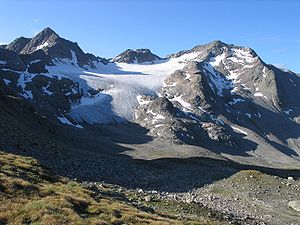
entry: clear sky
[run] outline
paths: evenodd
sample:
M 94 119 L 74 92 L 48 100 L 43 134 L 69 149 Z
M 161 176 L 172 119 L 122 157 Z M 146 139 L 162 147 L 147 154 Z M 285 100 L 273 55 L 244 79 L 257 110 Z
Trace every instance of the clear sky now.
M 0 0 L 1 13 L 0 18 L 0 43 L 7 43 L 20 36 L 31 37 L 45 27 L 51 27 L 61 36 L 67 39 L 78 42 L 83 50 L 104 57 L 113 57 L 120 53 L 128 48 L 150 48 L 152 52 L 162 56 L 195 46 L 216 40 L 250 47 L 254 49 L 266 63 L 270 63 L 290 69 L 296 72 L 300 72 L 300 1 L 294 0 L 248 0 L 209 0 L 172 0 L 113 0 L 109 1 L 93 0 L 89 1 L 77 0 Z

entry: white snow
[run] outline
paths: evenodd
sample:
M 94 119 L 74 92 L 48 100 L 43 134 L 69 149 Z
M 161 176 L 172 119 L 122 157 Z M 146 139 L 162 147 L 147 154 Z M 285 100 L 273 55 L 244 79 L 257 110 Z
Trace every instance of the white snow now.
M 263 93 L 258 92 L 254 93 L 254 96 L 259 97 L 263 97 L 265 95 L 261 94 Z
M 249 118 L 251 118 L 252 117 L 250 113 L 245 113 L 245 115 Z
M 141 95 L 139 95 L 137 96 L 137 100 L 140 106 L 141 105 L 145 105 L 150 103 L 153 101 L 147 100 L 143 100 Z
M 230 92 L 232 93 L 236 93 L 239 89 L 238 87 L 234 87 Z
M 287 109 L 289 110 L 283 111 L 283 112 L 288 115 L 290 114 L 290 112 L 294 111 L 291 109 Z
M 215 56 L 217 57 L 212 57 L 210 60 L 209 64 L 213 66 L 214 67 L 219 66 L 221 62 L 223 62 L 225 60 L 226 56 L 225 52 L 220 55 Z
M 259 118 L 261 118 L 262 117 L 260 113 L 258 112 L 254 115 L 257 116 Z
M 165 116 L 158 114 L 159 115 L 155 115 L 153 118 L 156 120 L 160 120 L 165 119 Z
M 0 68 L 0 70 L 5 71 L 9 71 L 14 72 L 19 74 L 23 72 L 15 70 L 14 70 L 6 68 Z
M 47 66 L 46 68 L 50 73 L 45 76 L 51 76 L 55 75 L 60 79 L 63 77 L 67 77 L 79 83 L 84 92 L 84 97 L 80 103 L 73 106 L 70 114 L 74 120 L 78 122 L 85 121 L 89 121 L 93 123 L 105 123 L 112 122 L 113 118 L 123 118 L 127 120 L 132 121 L 134 117 L 134 110 L 139 104 L 137 96 L 142 95 L 146 95 L 157 96 L 157 92 L 164 86 L 164 80 L 175 71 L 183 68 L 188 63 L 197 58 L 201 52 L 194 52 L 182 55 L 182 56 L 165 60 L 158 60 L 151 64 L 142 64 L 112 63 L 104 64 L 94 62 L 96 68 L 82 68 L 77 65 L 77 58 L 75 53 L 71 51 L 72 59 L 56 59 L 54 62 L 55 66 Z M 94 101 L 90 98 L 89 99 L 94 103 L 87 105 L 81 103 L 87 96 L 88 89 L 101 90 L 105 90 L 103 99 L 98 95 Z M 86 119 L 83 112 L 85 107 L 98 113 L 85 112 L 87 113 Z M 103 108 L 108 108 L 105 112 Z M 103 116 L 100 116 L 100 111 Z
M 33 95 L 32 92 L 25 89 L 26 88 L 26 84 L 33 81 L 31 80 L 36 76 L 35 74 L 31 74 L 27 72 L 23 72 L 25 73 L 20 73 L 20 76 L 18 80 L 17 86 L 20 86 L 22 88 L 22 92 L 24 93 L 19 93 L 20 96 L 22 96 L 27 99 L 33 99 Z
M 3 80 L 6 86 L 7 85 L 8 85 L 12 82 L 9 80 L 4 78 Z
M 83 127 L 80 125 L 79 124 L 75 125 L 69 121 L 66 117 L 63 116 L 59 117 L 57 115 L 57 119 L 62 123 L 67 125 L 74 126 L 74 127 L 82 129 Z
M 253 96 L 258 97 L 264 97 L 266 99 L 268 98 L 265 96 L 260 92 L 257 92 L 253 94 L 255 95 Z
M 165 116 L 159 114 L 155 114 L 157 115 L 154 115 L 152 122 L 152 124 L 154 124 L 158 121 L 166 119 L 165 118 Z
M 205 63 L 204 67 L 206 71 L 210 72 L 210 79 L 212 83 L 210 85 L 216 92 L 219 96 L 223 96 L 223 90 L 228 89 L 232 89 L 230 93 L 234 93 L 238 91 L 238 87 L 236 85 L 241 82 L 239 76 L 244 68 L 250 68 L 256 65 L 252 63 L 254 63 L 257 57 L 252 57 L 250 49 L 243 49 L 235 48 L 228 53 L 226 51 L 219 55 L 210 58 L 209 63 Z M 219 72 L 219 68 L 221 64 L 225 67 L 226 73 L 222 72 L 222 73 Z M 232 63 L 240 65 L 240 67 L 232 66 Z
M 231 126 L 232 129 L 241 133 L 245 135 L 248 135 L 248 133 L 241 129 L 237 127 L 233 126 Z
M 172 101 L 176 101 L 185 108 L 191 110 L 191 105 L 183 100 L 182 97 L 182 95 L 178 96 L 174 96 L 174 98 L 168 100 Z
M 78 60 L 75 52 L 71 50 L 71 54 L 72 58 L 71 61 L 74 65 L 78 65 Z
M 38 50 L 48 46 L 50 44 L 47 42 L 44 43 L 36 47 L 36 50 Z
M 262 72 L 263 70 L 263 77 L 266 77 L 267 75 L 267 73 L 266 68 L 267 70 L 266 66 L 264 66 Z
M 32 61 L 31 60 L 30 64 L 34 64 L 42 61 L 39 59 L 37 59 Z
M 234 105 L 240 102 L 244 102 L 245 100 L 237 98 L 234 98 L 231 102 L 227 102 L 229 103 L 227 104 Z
M 243 49 L 238 48 L 234 48 L 236 49 L 233 49 L 234 55 L 235 56 L 240 59 L 244 59 L 247 63 L 252 63 L 256 61 L 257 57 L 253 57 L 251 54 L 251 53 L 250 49 L 246 48 L 241 48 Z
M 43 92 L 48 95 L 50 96 L 53 95 L 53 92 L 49 91 L 48 88 L 50 87 L 51 83 L 49 82 L 46 87 L 42 87 Z
M 109 92 L 100 92 L 96 95 L 91 97 L 86 96 L 82 97 L 79 103 L 73 105 L 71 109 L 70 115 L 75 121 L 80 122 L 86 122 L 90 124 L 97 123 L 103 123 L 120 122 L 123 120 L 117 116 L 114 116 L 114 115 L 112 111 L 113 109 L 111 103 L 111 97 Z
M 231 80 L 228 80 L 223 76 L 213 67 L 211 63 L 205 63 L 204 68 L 205 68 L 204 73 L 209 72 L 210 74 L 210 80 L 211 80 L 213 84 L 213 88 L 212 86 L 211 87 L 219 96 L 223 96 L 223 91 L 224 89 L 228 89 L 233 87 L 233 84 Z M 210 83 L 209 84 L 211 85 Z
M 244 90 L 251 90 L 251 88 L 247 87 L 246 84 L 241 84 L 241 86 L 242 86 Z
M 176 58 L 172 58 L 171 60 L 176 59 L 178 63 L 184 64 L 190 61 L 199 61 L 201 60 L 197 58 L 200 56 L 201 56 L 202 52 L 200 51 L 192 51 L 194 52 L 187 53 L 181 56 Z
M 5 61 L 1 61 L 0 59 L 0 65 L 6 65 L 8 63 Z
M 190 80 L 191 76 L 191 74 L 190 73 L 186 73 L 185 81 L 186 80 Z
M 71 52 L 72 59 L 58 59 L 54 60 L 55 66 L 47 66 L 46 68 L 49 72 L 45 76 L 61 78 L 66 77 L 71 79 L 79 83 L 79 88 L 83 90 L 84 95 L 80 101 L 72 106 L 70 115 L 72 119 L 78 122 L 85 121 L 89 123 L 108 123 L 124 119 L 132 121 L 135 115 L 135 108 L 139 105 L 149 104 L 151 102 L 141 99 L 141 95 L 157 96 L 160 88 L 165 87 L 176 86 L 176 82 L 167 85 L 163 81 L 171 74 L 177 70 L 183 69 L 189 61 L 201 61 L 205 54 L 200 51 L 195 51 L 176 57 L 165 60 L 157 60 L 152 63 L 147 63 L 139 64 L 136 59 L 134 64 L 120 63 L 111 63 L 105 64 L 94 62 L 95 68 L 87 66 L 83 68 L 78 65 L 78 60 L 74 51 Z M 209 74 L 211 80 L 210 84 L 218 95 L 223 96 L 223 89 L 233 89 L 238 81 L 238 71 L 230 71 L 227 77 L 218 72 L 215 67 L 219 66 L 223 63 L 226 67 L 227 53 L 223 53 L 211 58 L 209 62 L 204 65 L 204 72 Z M 253 57 L 248 49 L 234 49 L 232 56 L 232 60 L 240 63 L 253 63 L 257 57 Z M 183 100 L 180 95 L 169 100 L 178 102 L 185 110 L 191 110 L 191 105 Z M 89 96 L 87 91 L 90 89 L 97 90 L 105 90 L 93 97 Z M 190 79 L 192 75 L 187 73 L 185 79 Z
M 27 99 L 33 99 L 33 95 L 31 91 L 25 90 L 23 90 L 23 93 L 19 93 L 20 96 L 22 96 Z
M 164 87 L 175 87 L 177 84 L 177 82 L 173 82 L 173 83 L 169 85 L 164 82 L 163 88 Z

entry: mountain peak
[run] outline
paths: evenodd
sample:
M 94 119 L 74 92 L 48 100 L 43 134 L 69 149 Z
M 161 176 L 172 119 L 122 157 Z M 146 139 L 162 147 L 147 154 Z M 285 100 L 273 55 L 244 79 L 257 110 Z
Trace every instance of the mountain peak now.
M 47 38 L 53 37 L 58 38 L 59 36 L 56 32 L 49 27 L 48 27 L 44 29 L 35 36 L 34 38 L 45 38 L 49 37 Z
M 31 39 L 29 43 L 22 49 L 21 54 L 29 54 L 37 50 L 42 49 L 47 47 L 52 46 L 60 39 L 59 35 L 54 31 L 50 28 L 48 27 L 44 29 Z
M 13 51 L 17 53 L 20 53 L 25 46 L 30 42 L 31 38 L 26 38 L 22 36 L 22 37 L 17 38 L 12 42 L 6 46 L 6 49 Z
M 141 48 L 139 49 L 134 50 L 132 49 L 128 49 L 122 53 L 120 54 L 111 61 L 115 62 L 132 63 L 137 63 L 152 62 L 161 59 L 160 57 L 154 54 L 150 51 L 150 49 L 145 48 Z

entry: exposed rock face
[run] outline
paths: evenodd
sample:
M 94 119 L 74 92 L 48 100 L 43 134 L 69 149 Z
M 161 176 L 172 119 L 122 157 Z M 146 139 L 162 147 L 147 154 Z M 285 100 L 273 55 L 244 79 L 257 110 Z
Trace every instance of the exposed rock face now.
M 91 54 L 85 54 L 78 45 L 77 43 L 73 42 L 67 40 L 62 38 L 50 28 L 46 28 L 32 38 L 23 38 L 25 37 L 18 38 L 4 48 L 11 50 L 19 54 L 24 55 L 29 55 L 36 56 L 35 52 L 42 51 L 49 57 L 44 64 L 49 66 L 49 59 L 53 60 L 62 59 L 67 59 L 74 60 L 81 67 L 85 66 L 89 66 L 94 67 L 94 62 L 98 62 L 107 63 L 107 60 L 95 56 Z M 40 68 L 36 68 L 38 69 L 33 69 L 33 71 L 46 71 Z M 37 53 L 37 55 L 41 55 L 41 53 Z
M 30 54 L 35 51 L 41 49 L 46 49 L 53 46 L 59 41 L 60 37 L 50 28 L 46 28 L 43 30 L 30 40 L 24 47 L 20 53 L 23 54 Z
M 192 108 L 200 114 L 205 111 L 210 111 L 212 108 L 217 98 L 212 90 L 209 85 L 209 80 L 206 76 L 198 67 L 199 63 L 195 62 L 191 62 L 182 70 L 177 71 L 170 75 L 165 81 L 165 85 L 162 89 L 162 94 L 172 101 L 178 98 L 182 99 L 182 101 L 187 103 L 185 107 Z
M 40 50 L 36 50 L 38 51 L 35 51 L 30 54 L 20 55 L 20 57 L 25 64 L 28 65 L 28 72 L 31 73 L 48 73 L 48 71 L 46 68 L 47 65 L 51 65 L 53 64 L 50 57 L 45 54 L 44 51 Z
M 78 122 L 98 123 L 96 122 L 111 123 L 125 120 L 125 115 L 130 119 L 135 112 L 135 122 L 147 128 L 152 136 L 156 136 L 176 142 L 209 147 L 220 145 L 224 150 L 226 146 L 234 147 L 240 144 L 239 148 L 249 152 L 255 150 L 256 144 L 266 143 L 280 151 L 279 156 L 299 157 L 300 153 L 299 131 L 300 117 L 300 103 L 296 96 L 300 96 L 300 76 L 290 71 L 285 71 L 264 63 L 252 49 L 238 46 L 230 45 L 217 41 L 174 54 L 163 60 L 146 49 L 128 50 L 110 61 L 93 55 L 84 53 L 76 43 L 64 39 L 49 28 L 47 28 L 31 39 L 19 38 L 5 48 L 0 48 L 0 84 L 2 93 L 24 97 L 40 112 L 51 115 L 69 115 Z M 71 104 L 79 110 L 74 113 L 70 112 Z M 145 84 L 143 78 L 151 85 Z M 141 65 L 130 65 L 137 62 Z M 84 95 L 84 99 L 79 100 Z
M 0 86 L 2 94 L 7 94 L 18 97 L 22 97 L 28 100 L 29 104 L 34 108 L 35 112 L 45 116 L 61 117 L 67 114 L 71 108 L 72 102 L 76 102 L 81 98 L 82 94 L 80 89 L 78 83 L 66 78 L 57 79 L 55 76 L 45 76 L 48 72 L 45 66 L 54 65 L 50 56 L 44 52 L 45 49 L 36 49 L 36 45 L 45 41 L 49 41 L 50 45 L 55 43 L 59 39 L 58 35 L 49 29 L 46 29 L 32 39 L 20 38 L 8 45 L 6 49 L 0 48 Z M 25 54 L 16 54 L 21 51 Z M 13 51 L 8 49 L 13 49 Z
M 283 143 L 290 134 L 299 135 L 298 126 L 299 121 L 298 117 L 291 122 L 285 123 L 286 115 L 290 116 L 299 114 L 299 103 L 294 102 L 295 96 L 300 96 L 298 87 L 300 79 L 296 74 L 280 70 L 270 65 L 265 64 L 252 49 L 230 45 L 218 41 L 202 46 L 197 46 L 191 50 L 178 53 L 170 56 L 170 58 L 181 57 L 185 55 L 194 55 L 192 60 L 181 70 L 176 71 L 167 78 L 159 94 L 162 97 L 166 98 L 177 110 L 177 115 L 185 114 L 185 120 L 198 124 L 211 140 L 231 146 L 236 144 L 230 135 L 247 134 L 246 130 L 229 127 L 235 124 L 250 129 L 265 138 L 270 139 L 264 135 L 270 133 L 277 137 L 271 140 L 272 144 L 280 139 Z M 168 116 L 158 127 L 156 123 L 147 123 L 142 121 L 155 121 L 155 116 L 152 112 L 163 116 L 163 112 L 156 112 L 152 104 L 146 104 L 142 101 L 137 109 L 137 121 L 150 129 L 151 133 L 157 136 L 158 130 L 168 130 L 173 133 L 179 133 L 183 130 L 181 126 L 174 127 L 168 122 L 168 118 L 177 121 L 181 119 Z M 295 139 L 289 143 L 293 149 L 299 149 Z M 189 134 L 194 128 L 187 126 L 183 133 Z M 192 142 L 180 138 L 177 134 L 176 138 L 181 142 L 188 143 Z M 194 142 L 194 144 L 203 146 L 203 141 Z M 198 136 L 206 136 L 198 130 Z M 286 127 L 287 132 L 277 127 Z M 271 122 L 277 120 L 277 125 Z M 298 150 L 292 154 L 298 155 Z M 162 137 L 168 137 L 164 133 Z M 141 114 L 146 115 L 146 119 Z
M 153 98 L 146 96 L 139 96 L 138 98 L 140 105 L 137 110 L 135 116 L 136 121 L 142 125 L 150 129 L 152 135 L 164 138 L 176 143 L 183 143 L 195 145 L 206 146 L 213 142 L 233 145 L 234 142 L 231 136 L 225 129 L 218 125 L 207 121 L 207 118 L 202 116 L 201 114 L 196 114 L 191 111 L 189 111 L 177 102 L 172 102 L 166 97 Z
M 148 49 L 137 49 L 135 50 L 129 49 L 127 50 L 116 57 L 111 61 L 113 62 L 132 63 L 137 63 L 154 62 L 162 58 L 154 54 Z
M 297 211 L 300 211 L 300 200 L 296 200 L 294 201 L 290 201 L 288 204 L 288 206 L 292 208 Z
M 72 59 L 76 58 L 79 66 L 90 65 L 89 59 L 86 55 L 80 48 L 77 43 L 66 40 L 62 38 L 51 29 L 50 28 L 46 28 L 35 36 L 22 50 L 20 53 L 23 54 L 30 54 L 37 50 L 42 49 L 45 53 L 47 55 L 52 59 L 62 59 L 67 58 L 72 60 Z
M 13 51 L 17 53 L 20 53 L 29 42 L 30 42 L 31 38 L 30 38 L 21 37 L 14 40 L 14 41 L 5 47 L 7 49 Z
M 15 52 L 9 50 L 3 49 L 0 48 L 0 61 L 1 61 L 0 65 L 0 69 L 3 70 L 11 70 L 22 71 L 26 70 L 26 66 Z

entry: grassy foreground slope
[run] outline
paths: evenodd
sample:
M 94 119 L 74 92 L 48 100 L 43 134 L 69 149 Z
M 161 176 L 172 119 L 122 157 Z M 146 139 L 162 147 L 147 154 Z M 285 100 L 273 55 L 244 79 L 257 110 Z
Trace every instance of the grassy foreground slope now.
M 179 220 L 174 216 L 161 213 L 148 213 L 140 210 L 126 203 L 100 194 L 86 188 L 79 183 L 60 177 L 55 176 L 39 165 L 37 161 L 32 158 L 9 154 L 0 151 L 0 224 L 32 224 L 37 225 L 41 224 L 45 225 L 74 224 L 216 224 L 215 222 L 206 220 L 197 221 L 187 220 Z

